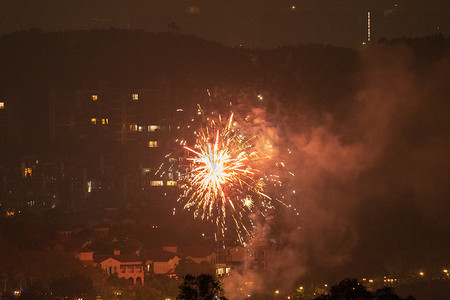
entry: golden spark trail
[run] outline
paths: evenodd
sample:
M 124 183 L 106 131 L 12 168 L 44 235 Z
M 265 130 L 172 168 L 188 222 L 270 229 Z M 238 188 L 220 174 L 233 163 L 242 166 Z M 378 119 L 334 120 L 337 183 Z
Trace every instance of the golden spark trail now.
M 247 216 L 260 203 L 264 206 L 264 202 L 272 200 L 263 191 L 265 186 L 262 174 L 256 168 L 268 156 L 261 156 L 255 146 L 256 138 L 245 139 L 235 127 L 233 121 L 233 113 L 227 121 L 224 125 L 220 116 L 217 121 L 213 120 L 196 134 L 196 145 L 192 148 L 183 146 L 191 156 L 187 159 L 190 163 L 190 168 L 181 187 L 184 191 L 180 198 L 185 200 L 184 208 L 194 210 L 194 216 L 213 221 L 225 231 L 228 225 L 226 219 L 233 220 L 238 239 L 242 244 L 244 236 L 249 235 L 251 221 L 241 216 Z

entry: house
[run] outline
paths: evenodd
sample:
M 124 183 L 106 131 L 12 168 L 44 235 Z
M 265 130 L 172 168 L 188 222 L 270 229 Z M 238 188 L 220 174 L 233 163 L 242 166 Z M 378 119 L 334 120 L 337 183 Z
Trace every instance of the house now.
M 135 219 L 127 217 L 122 220 L 121 221 L 121 225 L 126 228 L 135 228 L 137 223 Z
M 99 238 L 104 238 L 108 237 L 109 233 L 110 227 L 109 225 L 103 222 L 98 224 L 94 227 L 94 232 L 96 237 Z
M 108 276 L 116 273 L 119 278 L 124 278 L 128 280 L 133 282 L 134 285 L 140 286 L 144 284 L 144 270 L 141 258 L 136 255 L 124 255 L 119 253 L 121 251 L 115 250 L 113 255 L 96 255 L 94 259 L 102 268 Z
M 233 269 L 240 271 L 244 271 L 245 269 L 246 262 L 248 261 L 249 255 L 249 251 L 246 247 L 240 246 L 233 246 L 235 247 L 228 248 L 226 251 L 226 264 L 229 266 Z
M 272 271 L 276 270 L 279 264 L 282 259 L 282 255 L 281 251 L 277 242 L 271 239 L 257 239 L 255 238 L 249 248 L 250 256 L 248 262 L 247 268 L 253 270 L 257 272 Z
M 180 250 L 181 254 L 187 259 L 192 261 L 198 264 L 202 262 L 206 262 L 211 264 L 215 264 L 216 260 L 216 255 L 215 250 L 209 247 L 196 244 L 194 244 L 181 248 Z
M 180 255 L 176 253 L 165 250 L 160 248 L 156 248 L 145 252 L 145 261 L 146 271 L 152 273 L 156 275 L 166 275 L 170 277 L 176 276 L 175 271 L 175 266 L 179 263 L 180 259 Z
M 65 228 L 61 229 L 60 228 L 57 232 L 59 240 L 62 241 L 67 241 L 71 239 L 72 234 L 72 230 Z
M 74 252 L 76 258 L 78 258 L 84 266 L 90 266 L 94 264 L 94 257 L 93 259 L 94 251 L 82 250 L 80 251 Z

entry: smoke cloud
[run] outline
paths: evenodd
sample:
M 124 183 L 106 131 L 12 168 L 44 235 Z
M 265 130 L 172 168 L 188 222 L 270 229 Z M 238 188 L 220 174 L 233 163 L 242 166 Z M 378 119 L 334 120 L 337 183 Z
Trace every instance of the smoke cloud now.
M 342 103 L 325 108 L 321 103 L 306 105 L 301 95 L 295 105 L 285 106 L 280 99 L 274 109 L 253 108 L 253 125 L 267 132 L 279 147 L 290 148 L 291 154 L 285 158 L 289 169 L 295 170 L 287 188 L 297 191 L 291 200 L 300 213 L 298 218 L 292 217 L 288 211 L 282 218 L 292 223 L 278 234 L 282 240 L 282 261 L 275 271 L 278 282 L 283 282 L 286 288 L 292 287 L 295 282 L 308 279 L 337 280 L 351 276 L 392 272 L 417 267 L 434 266 L 450 262 L 448 254 L 450 226 L 447 220 L 450 209 L 448 200 L 450 160 L 448 152 L 450 148 L 448 96 L 450 91 L 446 82 L 450 75 L 450 56 L 423 66 L 409 47 L 398 45 L 376 45 L 359 53 L 359 67 L 352 80 L 357 88 L 349 99 L 336 99 Z M 237 282 L 249 281 L 268 282 L 259 274 L 246 273 L 232 275 L 225 282 L 226 292 L 236 291 Z M 267 283 L 254 287 L 254 292 L 268 287 Z M 425 253 L 433 253 L 434 259 L 426 259 Z M 281 131 L 279 122 L 284 123 Z

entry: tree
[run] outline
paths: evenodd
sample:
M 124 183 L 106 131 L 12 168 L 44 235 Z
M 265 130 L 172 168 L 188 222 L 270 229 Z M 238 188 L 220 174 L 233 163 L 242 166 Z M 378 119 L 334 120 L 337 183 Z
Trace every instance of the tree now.
M 154 276 L 156 277 L 149 278 L 145 280 L 145 284 L 139 289 L 136 292 L 136 298 L 134 299 L 141 300 L 153 299 L 156 300 L 173 299 L 177 296 L 179 289 L 179 284 L 178 279 L 172 279 L 166 276 Z
M 21 295 L 18 299 L 23 300 L 49 300 L 52 298 L 50 293 L 42 288 L 40 285 L 34 285 L 24 290 Z
M 342 280 L 338 285 L 331 286 L 330 294 L 321 296 L 315 299 L 318 300 L 403 300 L 402 298 L 397 295 L 393 292 L 393 288 L 387 287 L 379 289 L 374 293 L 367 291 L 365 287 L 359 282 L 355 279 L 347 279 Z M 408 300 L 414 300 L 414 298 L 410 296 L 404 300 Z
M 190 259 L 182 258 L 175 268 L 175 272 L 178 276 L 179 277 L 184 278 L 185 275 L 190 274 L 190 275 L 197 276 L 201 274 L 214 274 L 215 270 L 213 266 L 209 263 L 204 261 L 198 264 Z
M 184 280 L 183 284 L 179 286 L 180 292 L 177 298 L 178 299 L 189 300 L 193 300 L 198 299 L 198 293 L 196 285 L 196 277 L 193 276 L 189 274 L 188 274 L 184 276 Z
M 92 279 L 86 276 L 75 274 L 67 277 L 63 277 L 53 280 L 51 284 L 51 290 L 55 296 L 62 297 L 62 298 L 66 297 L 71 298 L 80 298 L 88 296 L 93 296 L 94 292 Z
M 184 300 L 211 300 L 216 299 L 217 295 L 223 294 L 223 290 L 220 285 L 220 282 L 214 278 L 214 276 L 207 274 L 202 274 L 196 277 L 189 274 L 185 275 L 183 284 L 179 286 L 180 292 L 177 299 Z M 226 298 L 221 295 L 218 299 L 226 300 Z

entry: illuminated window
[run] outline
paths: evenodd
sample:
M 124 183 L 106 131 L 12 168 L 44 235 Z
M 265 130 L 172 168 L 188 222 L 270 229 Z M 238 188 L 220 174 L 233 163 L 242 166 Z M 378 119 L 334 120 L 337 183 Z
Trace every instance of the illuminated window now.
M 92 181 L 88 181 L 87 184 L 87 192 L 90 193 L 92 192 Z
M 138 126 L 138 131 L 141 132 L 144 130 L 144 126 Z
M 142 172 L 144 173 L 142 174 L 146 174 L 151 172 L 151 169 L 149 168 L 143 168 Z
M 163 182 L 161 179 L 160 181 L 156 180 L 152 180 L 151 182 L 150 180 L 150 186 L 163 186 Z
M 173 163 L 178 161 L 178 159 L 176 158 L 171 158 L 173 157 L 169 158 L 169 162 Z
M 148 131 L 151 132 L 153 132 L 157 130 L 158 129 L 160 129 L 160 126 L 158 125 L 149 125 L 148 127 Z
M 200 14 L 200 11 L 199 7 L 195 6 L 190 6 L 187 11 L 188 13 L 193 14 Z
M 137 131 L 138 127 L 137 124 L 130 124 L 130 126 L 129 127 L 131 131 Z
M 217 268 L 216 270 L 216 274 L 219 275 L 223 275 L 225 272 L 225 268 Z
M 0 102 L 0 109 L 4 109 L 5 107 L 5 103 L 4 102 Z
M 132 100 L 136 101 L 139 100 L 139 95 L 137 94 L 132 94 Z
M 149 141 L 148 146 L 152 148 L 154 147 L 158 147 L 158 142 L 156 141 Z
M 105 125 L 109 123 L 109 121 L 107 117 L 106 119 L 102 119 L 102 124 Z
M 173 180 L 173 173 L 169 172 L 168 174 L 168 178 L 169 180 Z
M 97 119 L 95 118 L 91 118 L 91 124 L 97 124 Z
M 32 175 L 32 169 L 30 168 L 25 168 L 24 171 L 24 177 L 29 177 L 27 176 L 31 177 Z
M 98 95 L 96 94 L 95 94 L 91 95 L 92 102 L 93 101 L 97 101 L 98 99 Z
M 176 186 L 177 184 L 177 182 L 175 181 L 167 181 L 167 186 Z

